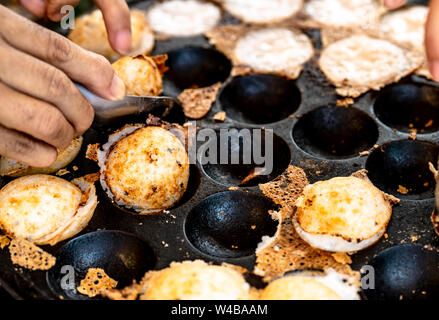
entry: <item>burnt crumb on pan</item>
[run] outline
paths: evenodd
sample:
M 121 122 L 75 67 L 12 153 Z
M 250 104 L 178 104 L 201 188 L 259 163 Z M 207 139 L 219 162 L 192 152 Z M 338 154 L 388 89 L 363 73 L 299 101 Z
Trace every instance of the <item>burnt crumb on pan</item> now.
M 353 271 L 348 263 L 341 263 L 336 260 L 331 253 L 313 248 L 300 238 L 292 224 L 292 218 L 294 214 L 294 203 L 302 193 L 305 186 L 309 184 L 308 180 L 304 171 L 300 168 L 290 165 L 284 174 L 280 176 L 271 182 L 258 185 L 264 195 L 272 199 L 274 203 L 279 204 L 282 208 L 277 212 L 270 212 L 275 219 L 279 220 L 280 224 L 275 236 L 270 239 L 265 238 L 256 251 L 256 258 L 255 274 L 264 277 L 264 281 L 270 281 L 288 271 L 307 269 L 318 269 L 325 270 L 331 268 L 340 273 L 356 277 L 358 280 L 360 276 L 359 272 Z
M 213 118 L 215 121 L 220 122 L 224 122 L 226 119 L 226 112 L 222 111 L 217 113 L 216 113 Z
M 10 243 L 9 248 L 11 259 L 13 263 L 20 266 L 30 270 L 48 270 L 56 264 L 56 258 L 34 244 L 24 239 L 13 239 Z
M 409 130 L 409 134 L 408 138 L 411 140 L 416 140 L 417 138 L 417 129 L 413 128 Z
M 11 241 L 10 238 L 4 235 L 0 235 L 0 249 L 3 249 L 10 244 Z
M 193 89 L 185 89 L 178 97 L 179 102 L 182 104 L 184 114 L 189 118 L 194 119 L 198 119 L 202 118 L 210 111 L 212 104 L 216 99 L 217 94 L 222 83 L 218 82 L 218 83 L 208 87 Z
M 256 167 L 252 169 L 244 179 L 240 182 L 240 186 L 246 185 L 246 184 L 262 175 L 266 175 L 267 173 L 266 168 L 264 167 Z
M 64 168 L 59 170 L 56 172 L 57 177 L 58 176 L 62 176 L 70 173 L 70 171 Z
M 90 268 L 87 273 L 84 279 L 80 281 L 80 285 L 76 289 L 82 294 L 86 295 L 91 298 L 101 294 L 107 290 L 112 289 L 116 287 L 118 282 L 113 279 L 107 275 L 103 269 L 99 268 Z
M 335 252 L 337 253 L 332 253 L 332 257 L 334 258 L 336 262 L 343 264 L 350 264 L 352 263 L 352 259 L 351 258 L 348 254 L 349 253 L 339 252 Z
M 97 156 L 100 145 L 99 143 L 94 143 L 96 144 L 90 144 L 87 146 L 86 155 L 85 154 L 86 159 L 92 160 L 93 161 L 98 162 L 98 156 Z
M 348 107 L 353 104 L 355 103 L 353 102 L 355 102 L 353 98 L 348 98 L 350 97 L 342 99 L 337 100 L 336 105 L 338 107 Z
M 399 193 L 404 195 L 409 193 L 409 190 L 405 187 L 401 185 L 399 185 L 397 191 Z

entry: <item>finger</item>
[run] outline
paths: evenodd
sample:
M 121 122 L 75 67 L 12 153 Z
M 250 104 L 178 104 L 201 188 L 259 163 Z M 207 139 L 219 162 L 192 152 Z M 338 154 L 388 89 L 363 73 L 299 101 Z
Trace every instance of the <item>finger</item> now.
M 83 134 L 91 125 L 94 117 L 94 112 L 89 102 L 81 95 L 79 91 L 69 78 L 60 70 L 44 62 L 15 49 L 9 46 L 0 40 L 0 73 L 0 80 L 9 86 L 21 92 L 36 98 L 50 103 L 58 108 L 60 116 L 64 115 L 66 119 L 64 121 L 67 125 L 67 120 L 73 125 L 72 131 L 72 135 L 79 136 Z M 71 142 L 63 140 L 65 142 Z
M 439 82 L 439 38 L 438 34 L 439 28 L 439 0 L 430 0 L 430 8 L 426 24 L 426 28 L 425 39 L 426 49 L 428 64 L 430 71 L 431 75 L 433 76 L 434 80 Z
M 58 109 L 51 105 L 44 102 L 28 96 L 0 83 L 0 124 L 5 127 L 21 132 L 25 133 L 35 138 L 60 149 L 65 149 L 70 143 L 74 137 L 74 129 L 64 117 Z
M 66 73 L 72 79 L 83 84 L 95 93 L 104 98 L 112 100 L 117 100 L 122 99 L 125 95 L 125 84 L 118 78 L 110 64 L 104 57 L 85 50 L 67 39 L 58 34 L 40 26 L 16 14 L 9 10 L 0 7 L 0 21 L 10 26 L 7 30 L 0 29 L 0 36 L 8 42 L 12 47 L 25 52 L 54 66 Z
M 387 8 L 391 9 L 395 9 L 400 7 L 404 5 L 406 1 L 407 0 L 384 0 L 384 3 Z
M 46 12 L 46 1 L 44 0 L 20 0 L 19 2 L 27 11 L 40 18 L 44 16 Z
M 53 21 L 59 21 L 62 19 L 63 15 L 61 12 L 62 7 L 66 5 L 70 5 L 74 7 L 79 4 L 80 0 L 47 0 L 47 4 L 46 13 L 47 17 Z
M 132 41 L 131 29 L 130 10 L 125 0 L 116 0 L 112 1 L 104 0 L 95 0 L 96 5 L 99 7 L 103 14 L 110 43 L 113 49 L 122 54 L 127 54 L 131 51 Z
M 13 130 L 4 127 L 0 125 L 0 135 L 3 139 L 0 139 L 0 154 L 9 158 L 23 162 L 31 166 L 38 167 L 47 167 L 54 163 L 57 157 L 57 150 L 53 147 Z

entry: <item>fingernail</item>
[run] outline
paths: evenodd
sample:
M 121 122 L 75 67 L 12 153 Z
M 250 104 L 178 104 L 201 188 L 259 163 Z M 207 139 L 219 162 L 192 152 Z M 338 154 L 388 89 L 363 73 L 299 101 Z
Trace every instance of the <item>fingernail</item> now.
M 121 79 L 115 74 L 112 80 L 110 91 L 112 100 L 120 100 L 124 98 L 126 93 L 126 90 L 125 85 Z
M 433 79 L 437 82 L 439 82 L 439 60 L 431 60 L 433 61 L 429 61 L 428 64 L 430 72 L 433 77 Z
M 131 50 L 132 43 L 132 39 L 131 32 L 128 30 L 123 30 L 116 33 L 115 44 L 116 48 L 115 49 L 120 53 L 124 54 L 128 54 Z
M 45 15 L 46 7 L 46 2 L 43 0 L 21 0 L 20 2 L 22 6 L 35 15 L 39 17 L 43 17 Z

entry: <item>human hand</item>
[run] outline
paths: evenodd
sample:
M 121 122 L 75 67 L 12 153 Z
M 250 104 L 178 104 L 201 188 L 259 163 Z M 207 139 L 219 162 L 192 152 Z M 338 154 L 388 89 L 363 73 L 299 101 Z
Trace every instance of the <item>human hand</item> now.
M 439 35 L 436 33 L 439 29 L 439 0 L 430 0 L 429 8 L 429 12 L 426 24 L 425 35 L 425 42 L 426 52 L 429 70 L 435 81 L 439 82 Z M 384 0 L 384 4 L 391 9 L 395 9 L 405 4 L 407 2 L 404 0 Z
M 36 167 L 46 167 L 52 164 L 57 156 L 57 148 L 66 148 L 73 138 L 82 135 L 90 126 L 94 117 L 94 111 L 88 101 L 84 98 L 70 79 L 83 84 L 91 90 L 104 98 L 115 100 L 120 99 L 125 95 L 125 85 L 116 75 L 109 62 L 103 57 L 82 49 L 67 39 L 28 20 L 0 5 L 0 154 Z
M 121 54 L 126 54 L 131 51 L 132 38 L 131 34 L 130 11 L 128 6 L 125 0 L 93 0 L 102 12 L 108 33 L 108 38 L 111 45 L 114 50 Z M 79 2 L 79 0 L 19 0 L 22 6 L 37 17 L 45 17 L 45 16 L 54 21 L 60 21 L 63 16 L 60 12 L 62 7 L 66 5 L 76 6 Z

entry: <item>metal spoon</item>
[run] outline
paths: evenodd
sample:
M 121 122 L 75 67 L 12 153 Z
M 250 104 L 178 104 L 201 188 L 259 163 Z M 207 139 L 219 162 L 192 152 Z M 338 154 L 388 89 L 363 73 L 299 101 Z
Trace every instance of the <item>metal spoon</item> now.
M 177 103 L 175 99 L 170 97 L 128 96 L 118 101 L 110 101 L 97 96 L 81 85 L 76 84 L 76 86 L 93 107 L 95 111 L 95 123 L 100 124 L 106 124 L 121 117 L 141 113 L 154 113 L 154 115 L 161 117 L 165 117 Z

